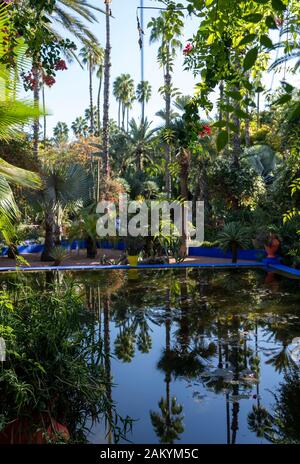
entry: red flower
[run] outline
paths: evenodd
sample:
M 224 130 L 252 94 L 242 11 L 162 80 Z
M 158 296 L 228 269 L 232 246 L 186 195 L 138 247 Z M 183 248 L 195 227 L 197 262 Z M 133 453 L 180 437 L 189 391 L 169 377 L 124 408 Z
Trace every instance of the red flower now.
M 48 87 L 52 87 L 56 82 L 55 78 L 52 76 L 48 75 L 44 75 L 43 77 L 43 81 Z
M 190 43 L 187 43 L 183 50 L 183 54 L 186 55 L 187 55 L 192 51 L 193 47 L 194 46 Z
M 212 131 L 210 126 L 208 125 L 204 125 L 198 135 L 202 138 L 206 136 L 210 136 Z
M 278 27 L 281 27 L 282 26 L 284 21 L 283 18 L 277 17 L 273 18 L 275 19 L 275 22 Z
M 66 63 L 63 59 L 58 60 L 55 66 L 55 70 L 58 71 L 63 71 L 68 69 Z

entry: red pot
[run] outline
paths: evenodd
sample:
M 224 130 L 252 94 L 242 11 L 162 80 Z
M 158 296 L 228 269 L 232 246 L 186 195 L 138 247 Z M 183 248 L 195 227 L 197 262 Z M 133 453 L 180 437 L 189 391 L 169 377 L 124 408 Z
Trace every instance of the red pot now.
M 273 238 L 268 245 L 265 246 L 265 250 L 267 253 L 267 258 L 276 258 L 276 254 L 280 246 L 280 242 L 277 238 Z
M 28 419 L 29 418 L 16 419 L 7 425 L 4 430 L 0 434 L 0 444 L 45 444 L 51 442 L 56 442 L 61 440 L 68 441 L 70 440 L 70 434 L 66 426 L 57 422 L 54 418 L 47 416 L 40 416 L 38 420 L 33 424 L 33 421 Z

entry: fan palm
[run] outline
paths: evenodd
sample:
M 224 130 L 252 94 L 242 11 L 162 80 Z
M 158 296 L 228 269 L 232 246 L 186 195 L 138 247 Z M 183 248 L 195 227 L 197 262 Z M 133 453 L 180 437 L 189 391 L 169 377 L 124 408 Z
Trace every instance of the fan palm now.
M 129 110 L 130 106 L 135 98 L 134 91 L 134 82 L 129 74 L 123 74 L 118 76 L 115 81 L 113 87 L 113 92 L 115 97 L 119 103 L 119 128 L 120 126 L 120 113 L 122 110 L 122 129 L 125 130 L 125 120 L 126 108 L 128 112 Z M 128 118 L 128 113 L 127 114 L 127 120 Z
M 35 205 L 44 211 L 45 225 L 45 243 L 43 252 L 41 258 L 42 262 L 52 260 L 51 251 L 55 245 L 59 244 L 60 238 L 61 223 L 62 213 L 65 208 L 77 202 L 85 203 L 89 200 L 90 190 L 90 178 L 84 169 L 79 165 L 74 165 L 68 166 L 56 164 L 50 166 L 44 167 L 43 179 L 44 183 L 44 188 L 36 193 L 31 200 L 32 205 Z
M 53 131 L 54 138 L 56 143 L 60 144 L 61 143 L 66 143 L 68 140 L 69 133 L 69 129 L 66 123 L 64 122 L 58 122 L 54 128 Z
M 141 81 L 137 86 L 136 93 L 136 97 L 138 102 L 142 104 L 142 117 L 141 122 L 144 123 L 145 117 L 145 104 L 148 103 L 151 97 L 152 93 L 152 88 L 149 82 L 150 81 Z
M 71 128 L 76 138 L 82 138 L 87 136 L 88 130 L 88 125 L 85 118 L 81 117 L 77 117 L 73 123 L 71 124 Z

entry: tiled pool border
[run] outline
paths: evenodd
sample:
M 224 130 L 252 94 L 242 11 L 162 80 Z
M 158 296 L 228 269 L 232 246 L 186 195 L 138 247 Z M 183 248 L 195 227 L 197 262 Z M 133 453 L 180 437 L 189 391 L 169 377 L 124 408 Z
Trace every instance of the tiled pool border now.
M 50 271 L 57 270 L 55 271 L 72 270 L 92 270 L 115 269 L 124 270 L 137 269 L 155 269 L 190 268 L 252 268 L 266 268 L 265 264 L 257 262 L 256 263 L 250 262 L 241 262 L 239 263 L 185 263 L 142 265 L 135 266 L 123 265 L 94 265 L 50 266 L 45 266 L 27 267 L 23 266 L 7 267 L 0 267 L 0 272 L 8 272 L 25 271 L 29 272 L 42 271 Z

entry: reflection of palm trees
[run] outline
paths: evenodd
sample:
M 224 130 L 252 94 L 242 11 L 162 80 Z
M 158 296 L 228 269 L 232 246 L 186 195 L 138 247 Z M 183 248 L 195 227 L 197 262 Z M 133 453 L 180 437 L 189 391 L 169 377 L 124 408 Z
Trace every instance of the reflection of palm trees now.
M 263 438 L 271 431 L 272 425 L 271 417 L 266 408 L 262 406 L 258 405 L 254 405 L 251 411 L 248 416 L 248 424 L 250 431 L 256 433 L 256 437 Z
M 172 444 L 176 440 L 178 440 L 180 435 L 184 430 L 182 423 L 183 418 L 182 413 L 183 407 L 177 403 L 175 396 L 170 401 L 170 396 L 167 382 L 167 394 L 166 399 L 162 398 L 161 399 L 158 404 L 161 411 L 161 414 L 150 411 L 150 415 L 152 424 L 154 428 L 156 434 L 159 438 L 161 443 L 168 443 Z
M 288 346 L 288 343 L 282 343 L 282 345 L 281 349 L 278 349 L 276 353 L 267 360 L 266 363 L 272 365 L 275 369 L 277 371 L 280 373 L 296 365 L 293 359 L 292 359 L 290 350 Z
M 108 295 L 104 295 L 103 300 L 104 322 L 103 320 L 104 328 L 104 354 L 105 358 L 104 362 L 106 381 L 106 392 L 108 404 L 110 405 L 107 416 L 107 422 L 109 426 L 108 437 L 108 441 L 110 445 L 112 442 L 112 435 L 111 424 L 113 423 L 112 406 L 112 388 L 111 383 L 112 379 L 111 368 L 111 363 L 110 340 L 110 298 Z
M 165 370 L 166 398 L 161 398 L 158 404 L 161 411 L 161 414 L 151 411 L 150 414 L 151 421 L 156 434 L 160 440 L 161 443 L 174 443 L 174 441 L 179 439 L 180 434 L 183 433 L 184 429 L 182 422 L 183 418 L 182 412 L 184 408 L 179 404 L 178 404 L 175 397 L 171 397 L 170 391 L 171 375 L 170 369 Z M 166 297 L 165 324 L 166 333 L 165 344 L 165 353 L 167 357 L 170 355 L 171 349 L 171 320 L 170 295 L 170 290 L 167 290 Z
M 136 338 L 134 333 L 132 329 L 127 327 L 121 331 L 116 338 L 115 343 L 115 348 L 114 352 L 118 359 L 126 363 L 130 363 L 134 357 L 135 353 L 135 346 Z
M 266 362 L 268 364 L 274 366 L 275 370 L 280 373 L 290 368 L 296 367 L 296 364 L 291 356 L 291 352 L 289 348 L 289 344 L 291 343 L 293 337 L 293 333 L 290 326 L 285 318 L 279 319 L 275 317 L 275 320 L 271 320 L 271 324 L 267 324 L 269 333 L 271 331 L 271 335 L 267 341 L 274 340 L 277 346 L 281 342 L 281 347 L 277 348 L 273 351 L 276 353 L 272 355 Z M 296 326 L 296 335 L 298 334 L 298 330 Z

